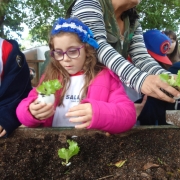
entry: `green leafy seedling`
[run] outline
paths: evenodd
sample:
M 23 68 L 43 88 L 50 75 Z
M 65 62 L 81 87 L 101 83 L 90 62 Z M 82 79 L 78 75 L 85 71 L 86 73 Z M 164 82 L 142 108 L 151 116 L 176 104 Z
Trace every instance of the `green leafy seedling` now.
M 161 80 L 162 80 L 167 83 L 171 86 L 173 87 L 177 87 L 180 88 L 180 69 L 177 74 L 177 75 L 176 79 L 174 76 L 170 76 L 169 74 L 160 74 L 160 76 Z
M 37 92 L 41 94 L 46 95 L 55 94 L 55 92 L 61 88 L 62 88 L 62 86 L 58 79 L 53 79 L 55 80 L 44 81 L 41 85 L 36 88 Z
M 67 140 L 68 144 L 69 142 L 69 147 L 68 149 L 64 148 L 62 148 L 58 150 L 58 154 L 59 158 L 67 160 L 64 162 L 62 162 L 62 165 L 64 165 L 68 166 L 69 162 L 69 160 L 72 156 L 77 155 L 80 150 L 80 148 L 77 143 L 78 142 L 72 141 L 74 140 L 70 141 L 72 140 Z
M 164 164 L 162 160 L 161 161 L 159 157 L 158 160 L 160 164 Z

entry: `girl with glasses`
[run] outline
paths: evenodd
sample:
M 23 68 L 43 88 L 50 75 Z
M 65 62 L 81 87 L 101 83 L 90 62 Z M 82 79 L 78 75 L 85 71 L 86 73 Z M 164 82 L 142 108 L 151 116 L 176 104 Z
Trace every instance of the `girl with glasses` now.
M 29 96 L 20 103 L 17 109 L 17 115 L 21 123 L 29 127 L 35 127 L 42 126 L 46 127 L 50 126 L 55 127 L 70 127 L 102 130 L 111 133 L 118 133 L 126 131 L 132 128 L 136 121 L 136 114 L 134 105 L 125 94 L 123 86 L 116 75 L 103 65 L 97 61 L 97 55 L 96 50 L 99 46 L 95 40 L 91 31 L 88 27 L 76 18 L 71 18 L 67 19 L 59 18 L 55 23 L 51 32 L 49 43 L 51 59 L 40 82 L 55 79 L 59 79 L 63 87 L 56 93 L 56 100 L 54 104 L 37 103 L 37 93 L 35 89 L 30 92 Z
M 180 54 L 178 40 L 177 35 L 171 30 L 167 30 L 162 33 L 166 34 L 171 40 L 171 44 L 170 48 L 167 53 L 168 58 L 169 58 L 174 65 L 175 62 L 179 62 L 180 60 Z

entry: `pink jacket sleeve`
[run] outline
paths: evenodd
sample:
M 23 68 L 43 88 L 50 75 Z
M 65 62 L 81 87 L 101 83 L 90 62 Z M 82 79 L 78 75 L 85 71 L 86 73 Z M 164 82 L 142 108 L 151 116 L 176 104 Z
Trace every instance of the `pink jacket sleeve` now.
M 51 121 L 52 117 L 45 120 L 39 120 L 33 117 L 29 110 L 29 106 L 33 101 L 37 99 L 37 93 L 35 88 L 33 88 L 30 92 L 27 98 L 23 99 L 18 106 L 16 110 L 16 113 L 19 120 L 22 124 L 28 127 L 36 127 L 41 125 L 42 123 L 42 126 L 45 122 L 47 125 L 47 121 Z
M 117 81 L 114 79 L 112 79 L 111 83 L 107 100 L 107 101 L 108 102 L 91 99 L 91 98 L 83 100 L 82 103 L 91 103 L 93 111 L 93 117 L 90 125 L 87 129 L 97 129 L 109 132 L 110 133 L 120 133 L 126 131 L 130 129 L 135 125 L 136 121 L 136 113 L 135 109 L 134 104 L 127 96 L 124 90 L 124 88 L 122 84 L 119 80 Z M 100 92 L 96 92 L 100 97 L 103 91 L 98 91 Z

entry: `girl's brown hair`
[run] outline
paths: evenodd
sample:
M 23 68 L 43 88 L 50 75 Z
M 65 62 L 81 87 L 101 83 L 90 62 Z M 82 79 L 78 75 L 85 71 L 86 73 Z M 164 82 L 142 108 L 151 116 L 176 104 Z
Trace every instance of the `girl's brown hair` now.
M 86 43 L 84 43 L 85 47 L 86 57 L 86 59 L 82 70 L 84 71 L 85 79 L 85 83 L 81 91 L 82 91 L 82 93 L 81 100 L 86 97 L 87 91 L 88 91 L 88 87 L 94 78 L 105 66 L 97 61 L 97 53 L 95 49 L 93 47 Z M 59 105 L 61 105 L 62 104 L 65 93 L 67 90 L 70 84 L 70 76 L 67 71 L 63 68 L 59 62 L 52 57 L 50 57 L 50 61 L 45 70 L 45 75 L 43 80 L 45 81 L 55 79 L 60 79 L 62 86 L 63 86 L 61 90 L 62 90 L 60 97 L 57 97 L 57 93 L 55 97 L 59 99 Z M 54 50 L 54 45 L 53 40 L 55 37 L 59 37 L 64 35 L 65 34 L 73 34 L 68 32 L 61 32 L 57 34 L 50 37 L 49 43 L 50 51 Z M 79 42 L 82 43 L 78 37 L 74 32 L 73 35 L 74 34 Z
M 178 41 L 177 37 L 175 33 L 176 32 L 174 32 L 171 30 L 167 30 L 162 33 L 166 34 L 169 38 L 170 36 L 175 42 L 176 40 L 176 45 L 173 52 L 171 54 L 167 54 L 168 58 L 170 59 L 172 63 L 174 63 L 178 61 L 180 61 L 180 55 Z

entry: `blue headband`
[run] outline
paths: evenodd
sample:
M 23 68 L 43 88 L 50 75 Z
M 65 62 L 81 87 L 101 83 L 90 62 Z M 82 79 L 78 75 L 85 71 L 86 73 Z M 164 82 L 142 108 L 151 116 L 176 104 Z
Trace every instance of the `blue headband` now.
M 96 49 L 99 47 L 99 46 L 95 39 L 94 38 L 92 31 L 86 25 L 76 18 L 68 18 L 70 19 L 59 18 L 54 24 L 51 33 L 51 35 L 54 35 L 62 31 L 65 32 L 69 32 L 76 33 L 82 42 L 87 43 Z

